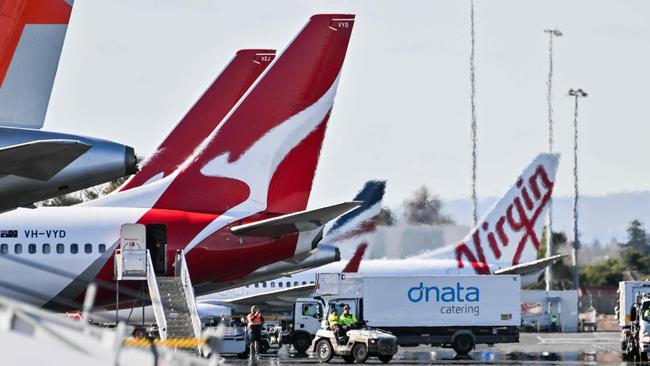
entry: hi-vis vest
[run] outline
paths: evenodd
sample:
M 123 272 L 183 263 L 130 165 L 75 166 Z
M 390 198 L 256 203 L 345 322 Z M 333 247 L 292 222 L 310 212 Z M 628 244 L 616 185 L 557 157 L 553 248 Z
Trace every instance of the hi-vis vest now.
M 333 313 L 329 315 L 328 319 L 328 323 L 330 327 L 331 327 L 335 326 L 339 324 L 339 316 Z
M 256 315 L 252 313 L 249 313 L 247 317 L 249 326 L 261 325 L 262 323 L 261 315 Z

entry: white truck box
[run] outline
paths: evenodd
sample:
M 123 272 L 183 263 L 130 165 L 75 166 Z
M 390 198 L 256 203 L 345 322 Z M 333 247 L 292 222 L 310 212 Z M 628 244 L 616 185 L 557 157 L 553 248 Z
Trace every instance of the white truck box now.
M 363 297 L 363 310 L 364 318 L 369 326 L 380 327 L 472 327 L 489 326 L 493 327 L 520 326 L 521 322 L 520 306 L 521 300 L 521 290 L 519 275 L 505 276 L 366 276 L 358 274 L 319 274 L 318 279 L 317 294 L 321 296 L 352 297 Z
M 636 295 L 650 294 L 650 282 L 644 281 L 621 281 L 619 283 L 617 307 L 616 311 L 618 318 L 620 327 L 626 327 L 630 325 L 630 311 L 631 307 L 635 302 Z

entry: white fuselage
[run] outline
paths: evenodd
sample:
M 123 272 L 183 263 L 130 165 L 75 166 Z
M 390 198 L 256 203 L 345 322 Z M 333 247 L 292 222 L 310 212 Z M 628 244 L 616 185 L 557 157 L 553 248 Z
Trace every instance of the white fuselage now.
M 122 224 L 136 222 L 144 213 L 146 209 L 127 208 L 80 207 L 45 207 L 37 209 L 19 209 L 2 214 L 0 228 L 5 234 L 0 239 L 0 277 L 3 281 L 32 292 L 31 294 L 0 286 L 0 294 L 41 307 L 52 299 L 75 279 L 54 274 L 46 270 L 35 267 L 39 265 L 65 272 L 74 276 L 79 276 L 102 257 L 111 255 L 120 237 L 120 228 Z M 80 218 L 74 221 L 71 217 Z

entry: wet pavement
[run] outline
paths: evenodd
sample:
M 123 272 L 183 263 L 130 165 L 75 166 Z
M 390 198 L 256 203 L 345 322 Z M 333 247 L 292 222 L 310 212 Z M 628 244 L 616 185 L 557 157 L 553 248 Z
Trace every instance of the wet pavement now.
M 520 342 L 512 344 L 498 344 L 491 347 L 483 345 L 478 346 L 469 356 L 462 358 L 456 357 L 454 351 L 450 349 L 422 346 L 408 348 L 402 346 L 390 365 L 409 364 L 497 364 L 516 365 L 520 364 L 569 365 L 582 365 L 595 364 L 626 365 L 621 359 L 619 333 L 615 332 L 599 332 L 596 333 L 521 333 Z M 318 359 L 313 355 L 299 357 L 288 353 L 283 346 L 277 353 L 264 355 L 262 359 L 254 364 L 267 365 L 294 365 L 318 363 Z M 249 364 L 248 360 L 226 357 L 226 364 Z M 344 364 L 341 359 L 335 357 L 331 362 L 335 364 Z M 370 358 L 367 363 L 372 364 L 381 364 L 379 360 Z

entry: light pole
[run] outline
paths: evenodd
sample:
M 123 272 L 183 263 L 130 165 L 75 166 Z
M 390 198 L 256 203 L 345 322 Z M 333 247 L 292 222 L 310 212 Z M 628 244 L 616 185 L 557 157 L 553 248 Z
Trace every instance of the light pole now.
M 548 129 L 548 137 L 549 153 L 553 153 L 553 140 L 554 136 L 553 129 L 553 118 L 552 95 L 553 62 L 553 38 L 563 36 L 562 32 L 558 29 L 546 29 L 543 31 L 549 35 L 548 52 L 549 69 L 547 83 L 547 107 Z M 552 197 L 549 201 L 549 208 L 547 217 L 546 232 L 546 258 L 553 256 L 552 225 Z M 552 269 L 550 265 L 545 268 L 545 287 L 546 291 L 550 291 L 552 286 Z
M 471 99 L 471 129 L 472 151 L 472 196 L 473 210 L 472 215 L 474 228 L 478 225 L 477 196 L 477 191 L 476 187 L 477 183 L 477 128 L 476 105 L 475 101 L 476 97 L 475 76 L 475 15 L 474 0 L 470 0 L 470 23 L 471 27 L 470 31 L 471 41 L 470 66 Z
M 568 95 L 574 97 L 574 175 L 574 190 L 573 213 L 573 247 L 572 251 L 573 273 L 573 286 L 576 291 L 579 287 L 578 267 L 577 258 L 580 245 L 578 234 L 578 200 L 579 196 L 578 183 L 578 99 L 582 97 L 586 97 L 589 95 L 581 89 L 570 89 Z

